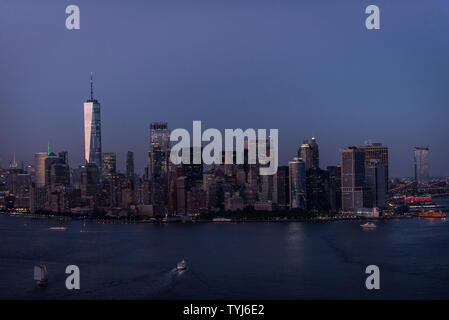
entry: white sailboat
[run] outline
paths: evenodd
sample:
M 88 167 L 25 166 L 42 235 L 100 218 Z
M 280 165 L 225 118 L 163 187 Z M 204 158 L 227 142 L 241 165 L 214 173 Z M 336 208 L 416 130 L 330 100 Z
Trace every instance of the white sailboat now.
M 34 267 L 34 280 L 36 280 L 37 286 L 42 286 L 47 284 L 48 282 L 48 274 L 46 266 L 43 264 Z
M 50 227 L 49 229 L 53 231 L 66 231 L 67 229 L 67 227 Z

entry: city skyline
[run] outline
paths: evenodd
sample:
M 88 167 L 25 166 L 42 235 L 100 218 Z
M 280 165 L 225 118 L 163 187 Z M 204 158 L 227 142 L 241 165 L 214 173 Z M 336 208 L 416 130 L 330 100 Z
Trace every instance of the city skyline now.
M 373 142 L 370 140 L 365 140 L 364 144 L 354 145 L 347 145 L 346 147 L 338 149 L 340 154 L 342 149 L 354 147 L 365 149 L 380 146 L 387 150 L 386 156 L 387 162 L 387 173 L 386 178 L 403 178 L 407 177 L 412 178 L 416 178 L 416 149 L 425 148 L 429 154 L 429 146 L 422 147 L 414 146 L 412 150 L 413 159 L 411 161 L 413 165 L 413 171 L 410 175 L 402 176 L 388 176 L 388 154 L 389 146 L 378 142 Z M 100 158 L 98 162 L 100 164 L 98 168 L 103 168 L 104 164 L 102 157 L 105 155 L 114 155 L 114 167 L 116 172 L 125 173 L 129 171 L 127 162 L 130 153 L 134 155 L 134 151 L 128 150 L 125 153 L 125 157 L 121 154 L 115 151 L 104 151 L 99 153 Z M 11 167 L 12 164 L 18 168 L 19 165 L 16 158 L 16 151 L 8 162 L 0 158 L 0 168 L 6 169 Z M 41 154 L 46 156 L 48 152 L 35 152 L 31 161 L 29 163 L 19 159 L 21 164 L 25 166 L 35 166 L 36 162 L 36 156 Z M 135 173 L 141 175 L 145 175 L 145 171 L 149 164 L 151 149 L 151 145 L 149 150 L 142 166 L 141 171 Z M 309 140 L 305 138 L 299 146 L 298 157 L 304 159 L 309 156 L 299 156 L 300 152 L 302 154 L 305 145 L 307 145 L 310 149 Z M 320 164 L 319 167 L 325 168 L 329 166 L 341 165 L 343 163 L 339 159 L 339 154 L 333 163 Z M 79 163 L 73 163 L 73 161 L 68 161 L 71 167 L 80 167 L 90 162 L 85 157 L 84 160 Z M 428 179 L 448 176 L 446 175 L 429 175 L 429 170 L 432 166 L 427 163 L 427 171 Z M 87 150 L 91 149 L 86 146 L 87 138 L 85 138 L 85 150 L 84 155 L 90 154 Z M 125 160 L 120 161 L 121 163 L 120 167 L 117 164 L 117 155 Z M 168 132 L 171 132 L 167 122 L 154 122 L 166 124 Z M 316 145 L 316 136 L 311 138 L 312 143 Z M 279 163 L 279 166 L 283 166 L 288 165 L 291 160 L 286 163 Z M 89 132 L 85 132 L 83 136 L 91 136 Z M 134 173 L 134 156 L 133 161 L 132 169 Z M 66 150 L 63 152 L 68 152 L 65 147 L 60 150 Z M 97 100 L 94 101 L 99 105 Z M 91 162 L 92 163 L 98 163 L 95 161 Z M 48 151 L 50 147 L 48 143 Z M 291 154 L 295 154 L 294 150 Z M 308 161 L 312 161 L 310 158 Z
M 120 301 L 145 301 L 145 308 L 169 318 L 286 318 L 304 311 L 303 303 L 316 313 L 329 302 L 347 316 L 352 301 L 384 304 L 391 300 L 402 311 L 404 301 L 449 301 L 447 282 L 449 275 L 449 126 L 449 39 L 449 1 L 392 0 L 292 0 L 171 0 L 78 0 L 74 2 L 24 0 L 1 3 L 0 18 L 0 235 L 0 298 L 10 305 L 20 301 L 101 301 L 102 317 L 108 309 L 115 313 Z M 124 306 L 123 315 L 135 311 Z
M 268 1 L 256 8 L 251 5 L 213 4 L 203 7 L 190 6 L 178 12 L 168 5 L 154 2 L 123 7 L 112 3 L 106 16 L 100 3 L 81 1 L 83 20 L 82 28 L 74 34 L 61 27 L 58 12 L 64 12 L 64 4 L 34 6 L 26 2 L 9 4 L 9 8 L 23 13 L 15 16 L 0 12 L 0 25 L 3 39 L 8 44 L 0 54 L 4 62 L 0 90 L 1 119 L 0 124 L 1 147 L 0 156 L 3 166 L 7 166 L 15 152 L 18 162 L 33 163 L 33 154 L 44 150 L 49 140 L 54 150 L 68 150 L 72 167 L 84 163 L 82 129 L 83 113 L 79 103 L 88 98 L 87 75 L 93 70 L 96 78 L 96 95 L 102 99 L 103 152 L 116 152 L 118 170 L 124 170 L 127 150 L 134 151 L 135 171 L 141 174 L 148 158 L 148 123 L 167 120 L 170 128 L 189 128 L 192 120 L 201 119 L 205 127 L 222 128 L 255 127 L 279 128 L 279 164 L 287 165 L 304 139 L 315 135 L 320 143 L 322 167 L 338 164 L 339 150 L 371 139 L 387 145 L 390 151 L 390 177 L 414 175 L 413 147 L 430 146 L 430 176 L 448 176 L 449 151 L 445 144 L 448 129 L 444 121 L 448 117 L 449 45 L 435 35 L 447 33 L 446 2 L 424 7 L 417 0 L 405 9 L 399 4 L 381 0 L 378 4 L 386 10 L 382 14 L 382 31 L 371 33 L 363 28 L 364 6 L 355 6 L 349 2 L 289 3 L 282 7 Z M 403 24 L 394 13 L 400 11 L 414 24 Z M 16 52 L 29 52 L 33 54 L 21 55 Z M 372 60 L 380 67 L 370 66 Z
M 99 100 L 94 99 L 93 90 L 93 74 L 91 71 L 90 76 L 90 98 L 83 103 L 84 107 L 84 162 L 78 165 L 80 167 L 89 164 L 96 164 L 100 171 L 99 173 L 101 177 L 110 177 L 113 172 L 121 173 L 122 171 L 117 166 L 117 152 L 102 152 L 101 131 L 101 112 Z M 167 122 L 151 122 L 149 126 L 150 127 L 148 156 L 143 171 L 140 175 L 144 177 L 148 175 L 155 175 L 154 168 L 156 160 L 158 172 L 162 172 L 162 180 L 164 180 L 168 172 L 169 153 L 170 149 L 175 142 L 170 141 L 170 135 L 171 131 Z M 385 180 L 383 184 L 388 191 L 388 181 L 390 177 L 388 173 L 389 153 L 388 146 L 370 140 L 366 140 L 364 145 L 354 146 L 348 146 L 347 149 L 340 149 L 340 153 L 344 154 L 345 150 L 360 149 L 366 156 L 366 166 L 370 166 L 371 159 L 376 159 L 381 161 L 385 167 L 381 168 Z M 308 139 L 303 140 L 297 152 L 297 157 L 293 157 L 293 161 L 302 161 L 305 166 L 305 171 L 311 168 L 320 169 L 319 150 L 316 137 L 312 135 L 310 143 Z M 414 177 L 416 181 L 421 181 L 423 178 L 417 176 L 417 150 L 426 149 L 425 179 L 423 183 L 429 183 L 429 165 L 428 161 L 429 147 L 418 147 L 414 146 Z M 126 161 L 125 168 L 126 176 L 130 177 L 130 169 L 134 174 L 134 153 L 128 150 L 126 154 Z M 39 157 L 53 155 L 57 157 L 54 153 L 50 153 L 50 142 L 48 142 L 47 149 L 47 153 L 41 152 L 34 153 L 34 165 L 39 172 L 43 170 L 38 166 L 42 162 Z M 14 151 L 13 160 L 9 162 L 9 166 L 3 168 L 17 168 L 16 154 Z M 155 146 L 158 152 L 162 152 L 162 158 L 155 160 L 154 151 Z M 65 155 L 65 163 L 70 164 L 67 151 L 62 151 Z M 152 185 L 151 189 L 154 191 L 160 188 Z M 338 165 L 343 165 L 344 161 L 343 160 L 334 164 Z M 39 177 L 37 184 L 42 185 L 40 181 L 43 177 Z M 287 166 L 291 166 L 292 160 L 289 160 Z M 0 169 L 3 164 L 0 157 Z M 332 167 L 335 165 L 327 165 L 326 167 Z M 284 166 L 280 162 L 279 167 Z M 33 166 L 33 164 L 27 164 L 27 166 Z M 107 170 L 103 174 L 101 170 Z M 250 140 L 245 140 L 247 144 Z M 20 165 L 24 165 L 23 160 Z

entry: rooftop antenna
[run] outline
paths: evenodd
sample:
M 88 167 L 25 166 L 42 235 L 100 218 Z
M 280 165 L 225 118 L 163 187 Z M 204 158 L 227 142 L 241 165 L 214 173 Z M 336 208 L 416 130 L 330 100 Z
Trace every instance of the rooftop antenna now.
M 13 161 L 11 162 L 10 163 L 10 168 L 12 169 L 16 169 L 17 167 L 16 156 L 14 151 L 13 157 Z
M 93 72 L 91 72 L 90 82 L 91 90 L 91 98 L 89 99 L 93 100 Z
M 47 156 L 50 156 L 50 143 L 48 142 Z

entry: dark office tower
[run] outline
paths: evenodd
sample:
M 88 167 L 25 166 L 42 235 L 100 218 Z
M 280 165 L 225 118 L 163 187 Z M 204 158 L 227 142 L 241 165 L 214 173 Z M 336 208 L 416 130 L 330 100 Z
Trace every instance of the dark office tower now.
M 136 203 L 135 201 L 134 190 L 134 182 L 130 179 L 125 177 L 125 185 L 122 186 L 122 200 L 121 207 L 124 208 L 129 208 L 129 206 Z
M 69 207 L 70 181 L 70 169 L 68 164 L 64 162 L 67 159 L 64 155 L 62 158 L 58 156 L 58 160 L 51 164 L 50 171 L 50 184 L 47 188 L 48 193 L 46 205 L 46 209 L 55 212 L 66 212 Z
M 315 168 L 319 168 L 319 150 L 317 142 L 315 137 L 312 137 L 310 145 L 312 152 L 312 167 Z
M 185 176 L 181 176 L 177 178 L 176 185 L 176 212 L 179 214 L 186 214 L 187 201 L 186 196 L 187 192 L 186 191 L 186 178 Z
M 59 152 L 58 155 L 60 159 L 61 162 L 68 165 L 68 152 L 66 151 L 61 151 L 63 152 Z
M 66 187 L 70 186 L 70 169 L 68 165 L 69 164 L 64 163 L 62 158 L 58 161 L 52 164 L 50 168 L 50 183 L 51 189 L 52 191 L 56 189 L 57 187 L 62 186 Z
M 71 184 L 74 188 L 75 189 L 80 189 L 81 179 L 81 167 L 77 168 L 72 168 L 71 171 Z
M 325 213 L 329 211 L 330 207 L 329 202 L 329 175 L 328 171 L 317 168 L 312 168 L 306 171 L 306 184 L 307 204 L 307 208 L 309 211 L 313 211 L 321 213 Z
M 128 184 L 129 180 L 125 175 L 118 173 L 114 173 L 111 175 L 110 186 L 111 184 L 110 191 L 110 206 L 115 207 L 125 207 L 128 201 L 127 192 L 129 188 Z
M 366 165 L 372 160 L 379 160 L 383 163 L 385 171 L 385 185 L 386 191 L 388 191 L 389 171 L 389 162 L 388 147 L 384 146 L 380 143 L 368 143 L 365 145 L 358 148 L 361 149 L 365 151 L 365 165 Z
M 112 174 L 116 173 L 116 154 L 114 153 L 106 152 L 102 154 L 102 171 L 103 179 L 108 180 L 110 180 Z
M 6 184 L 8 188 L 8 190 L 10 194 L 14 194 L 16 193 L 17 177 L 19 174 L 23 174 L 24 172 L 20 169 L 8 169 L 7 171 L 6 180 Z
M 427 147 L 415 147 L 414 150 L 414 162 L 415 180 L 419 186 L 420 185 L 428 184 L 429 180 L 429 148 Z
M 85 151 L 85 155 L 84 155 L 86 163 L 95 163 L 100 170 L 102 166 L 102 154 L 101 131 L 101 118 L 100 105 L 98 101 L 93 97 L 93 78 L 91 72 L 91 90 L 90 99 L 84 103 L 84 129 Z
M 68 152 L 60 152 L 58 156 L 52 152 L 50 152 L 50 145 L 48 148 L 47 157 L 45 160 L 45 182 L 46 186 L 45 193 L 37 188 L 34 200 L 34 209 L 32 210 L 42 208 L 44 204 L 46 210 L 49 210 L 55 212 L 65 212 L 68 207 L 69 200 L 70 174 L 70 169 L 68 163 Z
M 190 155 L 190 159 L 189 164 L 185 163 L 182 163 L 182 169 L 183 173 L 186 178 L 186 190 L 190 190 L 195 184 L 201 184 L 203 179 L 203 166 L 202 159 L 200 164 L 193 164 L 194 154 L 199 153 L 201 160 L 202 148 L 196 148 L 190 147 L 189 151 Z
M 338 212 L 341 208 L 341 202 L 342 198 L 341 191 L 341 164 L 336 166 L 328 166 L 327 169 L 329 173 L 329 200 L 330 210 L 333 212 Z
M 277 186 L 278 188 L 277 179 L 277 175 L 273 174 L 275 175 L 264 175 L 260 176 L 259 181 L 259 185 L 258 200 L 262 202 L 266 202 L 269 201 L 274 204 L 276 203 L 277 205 L 278 197 L 278 193 Z
M 299 159 L 300 157 L 305 164 L 306 171 L 307 170 L 313 167 L 313 156 L 312 149 L 310 145 L 307 140 L 304 140 L 298 151 L 298 157 Z
M 366 183 L 368 188 L 369 186 L 371 193 L 372 198 L 372 202 L 373 207 L 381 208 L 385 207 L 386 192 L 385 179 L 385 168 L 383 163 L 377 159 L 373 159 L 367 164 L 365 172 L 366 176 Z
M 369 190 L 365 186 L 365 154 L 364 150 L 354 147 L 350 147 L 341 151 L 342 159 L 342 211 L 353 211 L 354 209 L 367 208 L 371 207 Z
M 289 182 L 290 204 L 290 209 L 306 209 L 306 172 L 305 165 L 304 161 L 300 158 L 295 158 L 289 162 Z
M 139 205 L 142 205 L 143 203 L 143 187 L 142 189 L 143 182 L 142 178 L 138 176 L 137 176 L 133 178 L 134 188 L 134 195 L 135 203 Z
M 168 187 L 169 196 L 168 194 L 169 200 L 168 198 L 169 204 L 169 213 L 174 214 L 178 212 L 177 209 L 178 205 L 177 204 L 177 186 L 178 178 L 180 177 L 184 177 L 182 166 L 183 165 L 180 164 L 176 165 L 170 166 L 169 175 L 169 189 Z
M 169 147 L 169 130 L 166 122 L 155 122 L 150 124 L 150 141 L 149 164 L 149 178 L 151 182 L 151 197 L 154 211 L 158 214 L 162 214 L 166 212 L 165 207 L 168 201 L 168 169 Z
M 277 177 L 277 192 L 278 200 L 277 198 L 278 207 L 283 210 L 288 209 L 289 205 L 289 167 L 287 166 L 280 166 L 279 168 L 278 166 Z
M 49 152 L 45 160 L 45 184 L 47 187 L 51 186 L 51 169 L 52 165 L 59 162 L 61 160 L 60 159 L 55 153 L 51 152 Z
M 206 192 L 202 190 L 199 186 L 196 186 L 187 192 L 187 214 L 192 215 L 197 215 L 207 211 L 207 205 L 206 201 L 207 197 Z
M 134 177 L 134 159 L 133 152 L 129 151 L 127 152 L 126 163 L 126 176 L 129 178 L 133 179 Z
M 19 169 L 9 169 L 7 175 L 7 183 L 9 194 L 14 201 L 11 203 L 13 208 L 17 211 L 22 212 L 29 212 L 31 207 L 31 177 L 29 174 L 25 174 L 23 170 Z
M 151 184 L 149 180 L 144 179 L 142 182 L 142 203 L 145 205 L 151 205 Z
M 100 190 L 100 171 L 95 163 L 90 163 L 85 165 L 81 166 L 80 179 L 81 197 L 83 201 L 95 201 L 95 197 L 99 194 Z
M 31 196 L 32 198 L 31 189 L 31 176 L 28 174 L 18 174 L 16 184 L 15 199 L 14 206 L 15 210 L 22 212 L 29 212 L 31 209 Z

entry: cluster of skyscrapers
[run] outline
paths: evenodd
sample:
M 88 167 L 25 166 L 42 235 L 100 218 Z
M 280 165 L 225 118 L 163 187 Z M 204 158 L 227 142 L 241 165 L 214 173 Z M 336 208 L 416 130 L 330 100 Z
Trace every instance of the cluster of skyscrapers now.
M 133 215 L 163 216 L 196 215 L 205 212 L 235 211 L 240 210 L 270 211 L 291 210 L 320 213 L 337 212 L 368 212 L 376 208 L 383 209 L 386 205 L 389 177 L 388 148 L 379 143 L 367 143 L 363 146 L 351 147 L 341 150 L 341 164 L 320 169 L 318 141 L 313 137 L 310 142 L 303 141 L 295 157 L 285 166 L 279 166 L 276 174 L 267 176 L 259 175 L 259 164 L 248 164 L 248 140 L 245 146 L 245 164 L 215 164 L 211 166 L 190 163 L 176 165 L 170 162 L 170 131 L 166 122 L 155 122 L 150 124 L 148 161 L 143 176 L 134 173 L 134 154 L 129 150 L 126 155 L 126 173 L 119 173 L 116 164 L 116 153 L 103 152 L 101 136 L 101 113 L 100 102 L 93 97 L 93 80 L 91 75 L 91 96 L 84 104 L 84 164 L 77 168 L 69 168 L 68 152 L 52 153 L 49 147 L 46 153 L 36 153 L 34 166 L 18 167 L 15 159 L 7 170 L 0 169 L 0 210 L 85 214 L 97 212 L 112 216 Z M 415 178 L 418 184 L 428 184 L 428 147 L 415 147 Z M 190 148 L 191 161 L 195 152 L 202 152 L 201 148 Z

